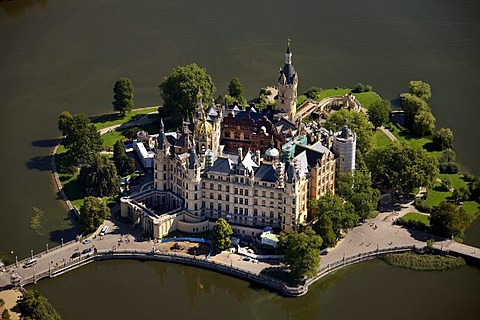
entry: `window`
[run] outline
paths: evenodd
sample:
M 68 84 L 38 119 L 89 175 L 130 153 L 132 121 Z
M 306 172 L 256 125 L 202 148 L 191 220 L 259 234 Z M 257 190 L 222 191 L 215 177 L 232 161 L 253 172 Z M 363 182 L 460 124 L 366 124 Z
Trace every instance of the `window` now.
M 238 207 L 234 207 L 234 214 L 238 214 Z
M 243 204 L 243 198 L 240 198 L 239 201 L 240 204 Z
M 254 196 L 258 196 L 258 190 L 254 190 Z
M 243 207 L 242 209 L 241 207 L 239 211 L 240 215 L 243 215 L 244 211 Z
M 218 194 L 218 200 L 222 200 L 222 195 L 220 194 Z
M 213 193 L 210 193 L 210 199 L 213 199 L 214 198 Z
M 214 189 L 213 184 L 214 183 L 210 183 L 210 189 L 213 190 Z
M 236 186 L 234 189 L 234 194 L 238 194 L 238 189 Z
M 253 215 L 255 218 L 258 214 L 258 210 L 256 209 L 254 209 L 253 214 Z
M 258 200 L 255 198 L 253 201 L 254 206 L 255 205 L 258 205 Z
M 245 205 L 248 205 L 249 203 L 248 198 L 245 198 Z
M 249 193 L 248 189 L 245 189 L 245 196 L 248 196 L 249 194 Z
M 274 205 L 274 201 L 270 201 L 270 207 L 272 207 L 273 209 Z
M 262 197 L 266 197 L 266 191 L 262 191 Z
M 206 185 L 205 182 L 202 182 L 202 188 L 205 188 Z
M 225 199 L 226 201 L 230 201 L 229 198 L 229 194 L 226 194 L 226 198 Z
M 274 198 L 274 193 L 272 192 L 270 192 L 270 198 L 274 199 L 272 198 Z
M 241 195 L 243 195 L 243 191 L 245 190 L 241 189 L 239 191 L 240 196 Z
M 212 211 L 214 209 L 214 205 L 213 202 L 211 202 L 210 201 L 209 206 Z
M 247 214 L 248 216 L 248 208 L 245 208 L 245 212 L 244 210 L 246 216 Z
M 194 194 L 194 199 L 197 200 L 197 193 Z
M 238 202 L 238 197 L 234 197 L 234 203 L 237 204 Z
M 270 218 L 274 218 L 274 214 L 273 211 L 270 211 Z
M 266 201 L 264 200 L 262 200 L 262 206 L 266 206 Z
M 226 192 L 229 192 L 230 189 L 228 185 L 226 187 Z
M 228 213 L 229 211 L 229 204 L 226 204 L 226 207 L 225 209 Z
M 218 207 L 218 211 L 222 211 L 222 206 L 219 202 Z

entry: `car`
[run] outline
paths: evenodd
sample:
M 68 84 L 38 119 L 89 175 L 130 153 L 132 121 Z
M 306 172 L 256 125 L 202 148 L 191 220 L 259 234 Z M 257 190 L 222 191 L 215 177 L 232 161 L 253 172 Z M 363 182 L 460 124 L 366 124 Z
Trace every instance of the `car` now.
M 104 226 L 101 230 L 99 234 L 100 236 L 104 236 L 108 231 L 109 226 L 108 228 L 108 226 Z
M 82 254 L 86 254 L 92 251 L 92 248 L 87 248 L 83 250 L 82 253 Z
M 242 260 L 246 261 L 250 261 L 252 259 L 250 257 L 246 256 L 245 257 L 244 256 Z
M 92 239 L 91 238 L 87 238 L 83 240 L 82 243 L 83 244 L 88 244 L 92 242 Z
M 37 259 L 35 258 L 31 258 L 33 259 L 30 259 L 25 263 L 23 267 L 26 268 L 32 267 L 32 266 L 36 265 L 37 261 Z
M 74 252 L 71 256 L 72 259 L 79 257 L 80 257 L 81 253 L 79 252 Z

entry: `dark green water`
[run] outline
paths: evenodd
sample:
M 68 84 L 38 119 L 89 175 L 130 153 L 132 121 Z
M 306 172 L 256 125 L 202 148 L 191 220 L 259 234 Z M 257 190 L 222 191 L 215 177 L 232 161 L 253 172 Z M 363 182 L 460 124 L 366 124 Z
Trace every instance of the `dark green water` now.
M 480 285 L 480 270 L 472 267 L 441 273 L 425 273 L 393 268 L 380 261 L 372 261 L 349 267 L 333 274 L 311 288 L 306 296 L 298 298 L 284 298 L 274 293 L 237 279 L 200 269 L 163 263 L 131 261 L 117 262 L 112 261 L 92 264 L 55 279 L 42 281 L 32 287 L 46 295 L 65 319 L 188 319 L 193 317 L 199 319 L 375 319 L 478 319 L 478 297 Z M 95 279 L 95 286 L 84 285 L 91 282 Z
M 177 65 L 195 62 L 206 69 L 217 85 L 217 94 L 224 94 L 231 78 L 238 77 L 245 87 L 247 96 L 253 97 L 262 86 L 276 83 L 278 68 L 282 66 L 287 37 L 292 39 L 293 62 L 299 74 L 299 92 L 316 85 L 321 87 L 352 86 L 358 82 L 371 84 L 380 95 L 391 100 L 407 89 L 409 80 L 421 79 L 432 84 L 433 94 L 430 104 L 437 119 L 437 126 L 452 127 L 455 133 L 455 148 L 462 166 L 480 175 L 479 91 L 480 77 L 480 2 L 471 0 L 451 1 L 439 0 L 303 1 L 147 1 L 106 0 L 102 1 L 18 0 L 0 6 L 0 36 L 2 43 L 0 54 L 0 134 L 3 143 L 0 161 L 2 183 L 0 221 L 0 250 L 26 256 L 32 250 L 44 250 L 45 244 L 71 238 L 75 233 L 54 193 L 48 165 L 50 148 L 58 134 L 56 123 L 58 114 L 65 110 L 95 114 L 111 111 L 112 85 L 118 77 L 127 76 L 134 82 L 136 106 L 159 105 L 157 84 Z M 40 283 L 39 287 L 67 318 L 123 318 L 112 310 L 118 309 L 134 318 L 155 318 L 174 309 L 184 317 L 210 318 L 216 315 L 251 318 L 255 315 L 300 318 L 356 318 L 357 311 L 364 318 L 403 318 L 416 318 L 424 312 L 422 318 L 452 318 L 457 311 L 472 319 L 475 306 L 470 297 L 479 297 L 478 269 L 466 268 L 449 273 L 413 273 L 372 263 L 352 268 L 338 279 L 333 276 L 326 284 L 315 286 L 305 298 L 285 299 L 263 290 L 252 289 L 244 282 L 204 271 L 178 266 L 130 262 L 110 262 L 88 267 L 54 280 Z M 33 214 L 32 206 L 47 211 L 47 221 L 40 236 L 30 229 L 29 220 Z M 467 242 L 480 245 L 479 221 L 467 235 Z M 192 289 L 198 278 L 209 291 Z M 412 307 L 400 310 L 406 300 Z

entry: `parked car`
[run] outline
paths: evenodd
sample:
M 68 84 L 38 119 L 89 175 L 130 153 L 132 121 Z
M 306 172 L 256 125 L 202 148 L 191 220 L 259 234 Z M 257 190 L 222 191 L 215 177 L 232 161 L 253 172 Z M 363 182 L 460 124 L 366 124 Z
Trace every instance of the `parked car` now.
M 74 252 L 71 256 L 72 259 L 80 257 L 81 253 L 79 252 Z
M 92 239 L 91 238 L 87 238 L 83 240 L 82 243 L 83 244 L 88 244 L 92 242 Z
M 82 254 L 86 254 L 92 251 L 92 248 L 87 248 L 83 250 L 82 253 Z

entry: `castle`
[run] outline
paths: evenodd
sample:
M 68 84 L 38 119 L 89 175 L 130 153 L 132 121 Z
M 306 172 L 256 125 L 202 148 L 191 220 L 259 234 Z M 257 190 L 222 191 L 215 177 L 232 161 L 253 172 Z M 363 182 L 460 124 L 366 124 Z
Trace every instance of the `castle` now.
M 148 137 L 152 150 L 154 181 L 152 188 L 121 199 L 121 216 L 128 218 L 143 229 L 149 237 L 160 238 L 175 230 L 192 233 L 204 232 L 211 229 L 216 219 L 223 218 L 229 222 L 235 234 L 242 236 L 255 236 L 260 234 L 265 227 L 271 227 L 275 230 L 288 232 L 311 219 L 308 215 L 308 202 L 335 191 L 335 179 L 338 172 L 353 172 L 355 161 L 356 135 L 345 126 L 341 132 L 335 133 L 329 132 L 316 123 L 306 125 L 296 118 L 298 75 L 292 64 L 292 55 L 289 42 L 278 80 L 278 111 L 270 108 L 260 111 L 253 104 L 243 110 L 236 105 L 219 107 L 214 105 L 204 108 L 201 92 L 197 95 L 197 109 L 194 118 L 184 122 L 180 131 L 165 133 L 162 120 L 158 135 Z

